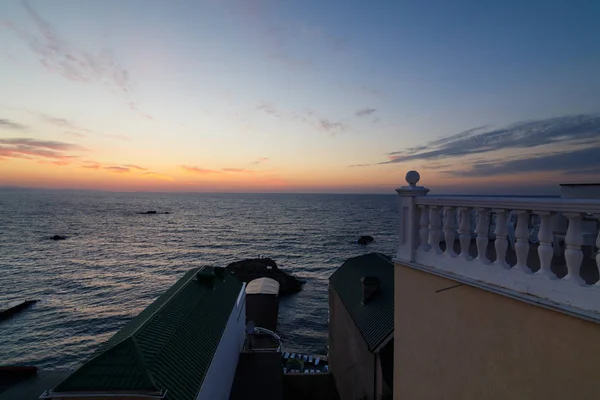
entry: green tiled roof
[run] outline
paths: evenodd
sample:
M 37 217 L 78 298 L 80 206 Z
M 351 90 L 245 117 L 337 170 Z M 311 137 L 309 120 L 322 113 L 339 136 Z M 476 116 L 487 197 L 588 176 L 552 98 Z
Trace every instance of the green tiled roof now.
M 168 400 L 190 400 L 195 398 L 202 384 L 229 318 L 242 287 L 242 283 L 222 268 L 202 267 L 190 270 L 176 283 L 106 342 L 100 346 L 88 361 L 55 388 L 54 392 L 107 392 L 116 391 L 155 392 L 166 390 Z M 200 271 L 201 282 L 195 278 Z
M 345 307 L 351 316 L 366 342 L 370 351 L 374 351 L 383 341 L 393 333 L 394 329 L 394 267 L 390 258 L 379 253 L 370 253 L 346 260 L 342 265 L 329 279 L 331 284 L 342 301 Z M 379 278 L 380 291 L 363 305 L 362 300 L 362 283 L 360 279 L 367 276 Z

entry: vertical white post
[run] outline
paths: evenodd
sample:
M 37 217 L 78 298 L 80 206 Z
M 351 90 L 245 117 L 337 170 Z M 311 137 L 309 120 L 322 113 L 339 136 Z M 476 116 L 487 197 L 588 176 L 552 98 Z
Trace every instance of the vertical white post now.
M 515 247 L 517 262 L 513 269 L 519 271 L 526 273 L 532 273 L 531 269 L 527 265 L 527 259 L 530 247 L 529 242 L 529 212 L 525 210 L 518 210 L 514 212 L 517 214 L 517 226 L 515 230 L 515 236 L 516 240 Z
M 454 250 L 454 245 L 456 237 L 455 229 L 457 228 L 456 223 L 456 213 L 454 207 L 444 207 L 444 235 L 446 246 L 445 255 L 451 257 L 456 257 L 456 254 Z
M 496 259 L 492 265 L 497 266 L 507 269 L 511 267 L 509 265 L 506 261 L 506 253 L 508 245 L 507 238 L 507 210 L 503 209 L 494 210 L 496 214 L 495 241 L 494 243 L 496 252 Z
M 419 236 L 417 213 L 417 209 L 414 197 L 425 196 L 430 190 L 420 186 L 416 186 L 420 179 L 420 174 L 416 171 L 409 171 L 406 175 L 405 179 L 409 186 L 404 186 L 400 188 L 396 189 L 396 191 L 400 197 L 400 242 L 396 256 L 397 258 L 413 262 L 415 261 L 415 251 Z
M 551 271 L 551 264 L 554 253 L 554 250 L 552 246 L 553 237 L 552 224 L 553 213 L 546 211 L 538 211 L 534 213 L 539 215 L 541 220 L 538 235 L 539 242 L 538 253 L 540 264 L 540 269 L 535 273 L 538 275 L 546 276 L 550 279 L 556 279 L 556 275 Z
M 581 230 L 582 214 L 580 213 L 565 213 L 564 216 L 566 216 L 569 220 L 567 233 L 565 237 L 565 243 L 566 247 L 564 252 L 568 272 L 564 279 L 573 282 L 584 286 L 585 282 L 580 275 L 580 269 L 583 257 L 581 246 L 583 243 L 583 238 Z
M 429 244 L 432 250 L 436 254 L 441 254 L 442 252 L 439 244 L 441 236 L 441 221 L 440 210 L 439 206 L 433 205 L 429 207 L 430 211 L 430 216 L 429 239 Z
M 486 255 L 487 248 L 489 241 L 488 233 L 489 221 L 489 216 L 488 209 L 484 208 L 478 208 L 477 211 L 478 218 L 477 219 L 476 231 L 477 235 L 476 242 L 478 253 L 476 260 L 484 264 L 489 264 L 490 262 Z
M 420 243 L 419 250 L 427 251 L 431 248 L 428 243 L 429 229 L 429 211 L 428 206 L 424 205 L 419 205 L 420 215 L 420 229 L 419 233 L 420 235 Z
M 461 207 L 457 210 L 459 210 L 460 219 L 459 222 L 459 239 L 461 247 L 461 251 L 460 256 L 461 257 L 468 261 L 473 260 L 469 253 L 470 246 L 471 240 L 471 227 L 470 208 L 466 207 Z

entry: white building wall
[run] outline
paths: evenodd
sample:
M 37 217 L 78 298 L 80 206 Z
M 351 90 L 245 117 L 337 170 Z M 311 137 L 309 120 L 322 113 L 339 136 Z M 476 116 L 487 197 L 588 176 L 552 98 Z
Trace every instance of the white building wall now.
M 245 311 L 246 305 L 245 290 L 246 284 L 244 283 L 227 324 L 201 388 L 195 400 L 227 400 L 229 397 L 235 374 L 239 356 L 244 344 L 245 336 Z

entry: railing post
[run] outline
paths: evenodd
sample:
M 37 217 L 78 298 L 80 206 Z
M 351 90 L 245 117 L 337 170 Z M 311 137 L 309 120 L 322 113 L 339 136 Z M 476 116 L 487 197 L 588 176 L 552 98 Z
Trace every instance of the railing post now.
M 568 280 L 577 284 L 584 285 L 585 281 L 580 277 L 580 269 L 583 258 L 581 247 L 583 243 L 583 238 L 581 229 L 582 217 L 582 213 L 564 213 L 564 216 L 568 218 L 569 222 L 566 236 L 565 237 L 565 244 L 566 246 L 564 254 L 568 272 L 564 279 Z
M 416 186 L 420 179 L 420 174 L 416 171 L 409 171 L 406 175 L 405 179 L 408 185 L 395 190 L 400 197 L 400 233 L 399 238 L 400 242 L 396 256 L 397 258 L 413 262 L 415 261 L 415 251 L 419 237 L 419 222 L 416 204 L 415 203 L 415 197 L 425 196 L 430 190 L 421 186 Z
M 552 272 L 551 267 L 552 259 L 554 254 L 554 250 L 552 246 L 553 237 L 552 224 L 553 213 L 548 211 L 537 211 L 536 214 L 540 216 L 540 225 L 538 233 L 539 245 L 538 250 L 538 254 L 540 262 L 540 268 L 535 274 L 546 276 L 550 279 L 556 279 L 556 275 Z
M 427 251 L 431 248 L 428 243 L 429 227 L 429 210 L 428 206 L 424 205 L 419 205 L 420 219 L 420 231 L 419 229 L 420 241 L 419 250 Z
M 459 220 L 459 239 L 461 247 L 461 252 L 459 256 L 470 262 L 472 259 L 469 252 L 471 240 L 471 223 L 470 208 L 466 207 L 461 207 L 457 210 L 459 210 L 460 219 Z
M 499 266 L 506 269 L 510 268 L 509 264 L 506 261 L 506 253 L 508 245 L 507 238 L 507 210 L 503 209 L 495 209 L 496 216 L 495 239 L 494 243 L 496 252 L 496 259 L 493 264 L 495 266 Z
M 517 226 L 515 230 L 515 236 L 516 240 L 515 245 L 515 250 L 517 262 L 513 269 L 526 273 L 532 273 L 531 269 L 527 265 L 527 259 L 530 247 L 529 242 L 529 212 L 525 210 L 516 210 L 515 213 L 517 216 Z
M 477 220 L 476 231 L 477 235 L 476 239 L 476 243 L 478 254 L 475 260 L 476 260 L 484 264 L 490 264 L 490 262 L 486 255 L 487 248 L 489 243 L 488 228 L 489 230 L 489 216 L 488 209 L 484 208 L 478 208 L 477 211 L 478 216 Z
M 435 254 L 441 254 L 440 242 L 442 230 L 441 215 L 439 206 L 433 205 L 429 207 L 430 211 L 429 241 L 429 245 Z
M 445 255 L 451 257 L 456 257 L 457 254 L 454 250 L 454 245 L 456 237 L 456 214 L 455 207 L 444 207 L 444 235 L 446 246 Z

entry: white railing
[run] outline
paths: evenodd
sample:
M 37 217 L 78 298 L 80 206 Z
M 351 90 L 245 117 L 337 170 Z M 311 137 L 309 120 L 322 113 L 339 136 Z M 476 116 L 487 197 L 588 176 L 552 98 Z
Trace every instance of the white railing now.
M 397 189 L 400 199 L 401 234 L 396 260 L 462 280 L 492 285 L 555 304 L 600 313 L 600 282 L 597 275 L 600 270 L 600 236 L 598 228 L 600 220 L 600 199 L 572 199 L 550 198 L 438 196 L 426 196 L 429 190 L 417 185 L 419 174 L 411 170 L 407 175 L 408 186 Z M 582 264 L 585 268 L 587 282 L 582 278 Z M 561 271 L 558 277 L 553 270 Z

